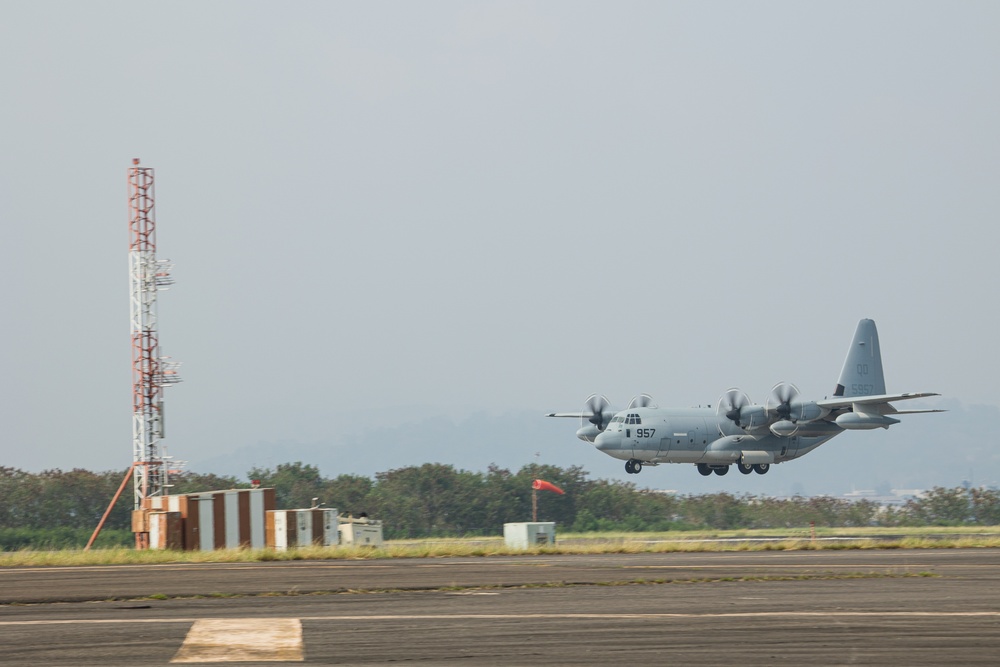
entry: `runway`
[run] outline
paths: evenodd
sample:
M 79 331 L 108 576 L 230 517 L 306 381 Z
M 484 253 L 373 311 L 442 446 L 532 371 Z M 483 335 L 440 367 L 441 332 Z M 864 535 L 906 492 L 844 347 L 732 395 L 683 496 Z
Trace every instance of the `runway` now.
M 603 665 L 615 663 L 704 665 L 843 664 L 890 665 L 995 664 L 1000 651 L 1000 549 L 605 555 L 262 563 L 242 565 L 143 566 L 7 569 L 0 571 L 0 664 L 36 665 L 259 664 L 302 662 L 309 664 L 382 665 L 399 663 L 466 665 Z M 125 599 L 161 594 L 169 599 Z M 78 601 L 37 603 L 61 598 Z

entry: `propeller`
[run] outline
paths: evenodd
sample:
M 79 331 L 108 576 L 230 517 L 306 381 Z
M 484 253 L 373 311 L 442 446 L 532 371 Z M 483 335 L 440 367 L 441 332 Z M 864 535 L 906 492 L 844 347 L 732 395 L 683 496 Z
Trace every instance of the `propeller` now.
M 765 410 L 769 419 L 784 420 L 796 422 L 802 417 L 802 406 L 798 399 L 800 392 L 794 384 L 782 382 L 774 386 L 765 403 Z
M 603 431 L 607 427 L 606 414 L 611 404 L 607 397 L 602 395 L 592 394 L 585 400 L 585 412 L 591 413 L 590 418 L 584 417 L 583 427 L 588 422 L 596 426 L 599 431 Z
M 717 416 L 726 418 L 733 422 L 737 427 L 744 428 L 750 424 L 744 424 L 741 421 L 743 409 L 752 405 L 751 401 L 745 392 L 737 388 L 731 388 L 724 393 L 718 401 L 716 410 Z
M 647 394 L 642 394 L 632 398 L 626 409 L 649 407 L 653 405 L 653 399 Z

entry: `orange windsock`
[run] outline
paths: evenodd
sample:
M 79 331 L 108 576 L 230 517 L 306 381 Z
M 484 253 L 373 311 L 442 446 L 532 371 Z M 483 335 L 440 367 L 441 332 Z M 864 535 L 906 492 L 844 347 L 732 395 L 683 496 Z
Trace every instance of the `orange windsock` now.
M 551 491 L 557 493 L 561 495 L 564 494 L 563 490 L 553 484 L 543 480 L 535 479 L 532 484 L 532 488 L 538 490 L 546 490 Z

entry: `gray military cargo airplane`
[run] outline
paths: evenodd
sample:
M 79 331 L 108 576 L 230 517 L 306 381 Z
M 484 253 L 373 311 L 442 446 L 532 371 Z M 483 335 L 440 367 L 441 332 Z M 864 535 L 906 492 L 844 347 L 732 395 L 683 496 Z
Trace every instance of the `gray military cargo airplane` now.
M 892 405 L 898 401 L 940 395 L 935 393 L 886 394 L 877 330 L 873 320 L 863 318 L 858 325 L 832 398 L 815 401 L 802 400 L 796 386 L 785 382 L 775 385 L 763 405 L 754 404 L 743 391 L 732 387 L 723 394 L 715 408 L 657 408 L 646 393 L 634 398 L 623 412 L 613 409 L 606 397 L 594 394 L 586 399 L 585 411 L 577 413 L 549 413 L 547 417 L 574 417 L 583 420 L 576 436 L 612 457 L 625 460 L 625 470 L 631 474 L 639 474 L 644 466 L 665 463 L 694 463 L 701 475 L 725 475 L 733 464 L 742 474 L 766 474 L 771 465 L 801 457 L 846 430 L 867 430 L 888 427 L 899 422 L 898 415 L 943 411 L 931 409 L 899 410 Z

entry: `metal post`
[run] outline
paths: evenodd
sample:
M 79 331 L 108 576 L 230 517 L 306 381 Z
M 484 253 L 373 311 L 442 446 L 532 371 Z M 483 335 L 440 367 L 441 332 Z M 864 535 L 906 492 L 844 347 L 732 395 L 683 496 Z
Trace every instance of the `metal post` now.
M 83 551 L 89 551 L 91 547 L 96 540 L 105 522 L 124 490 L 132 475 L 135 464 L 134 462 L 127 471 L 121 484 L 99 522 L 94 532 L 85 547 Z

